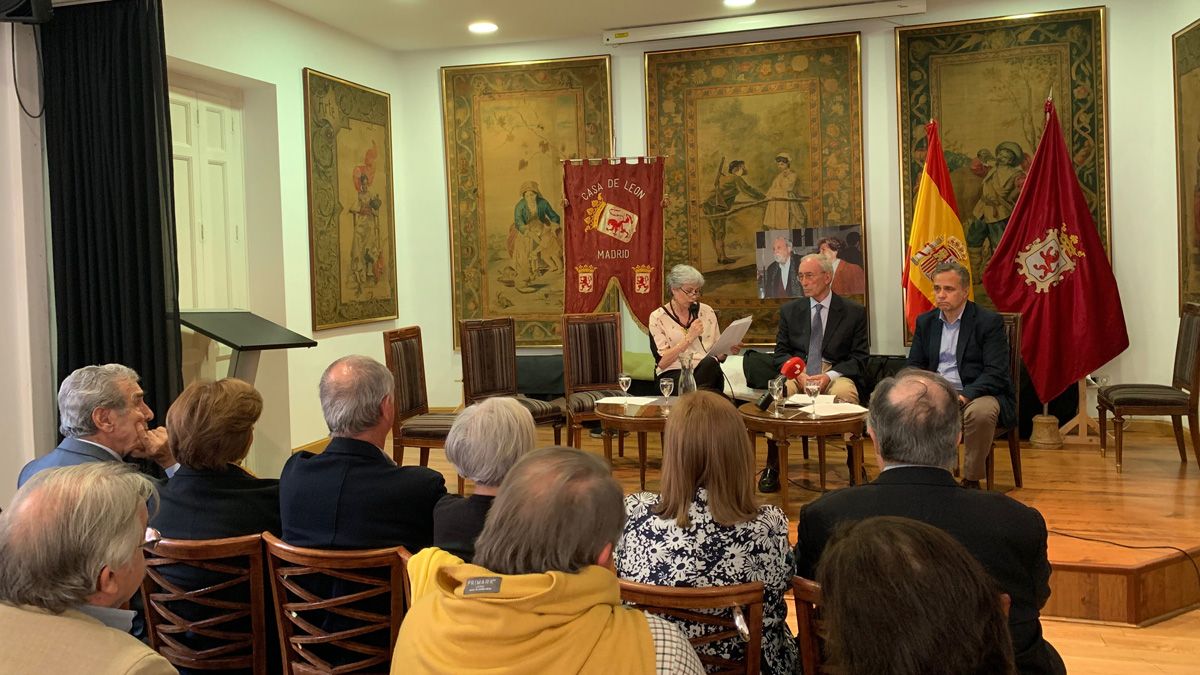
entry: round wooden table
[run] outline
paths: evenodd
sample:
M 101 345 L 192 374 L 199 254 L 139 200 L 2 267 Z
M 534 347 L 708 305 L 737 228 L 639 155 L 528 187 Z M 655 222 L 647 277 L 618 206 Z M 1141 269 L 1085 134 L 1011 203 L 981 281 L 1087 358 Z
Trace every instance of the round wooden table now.
M 820 489 L 825 490 L 825 436 L 848 434 L 850 451 L 850 484 L 857 484 L 862 471 L 863 462 L 862 436 L 867 412 L 812 418 L 809 413 L 794 407 L 781 410 L 781 417 L 774 417 L 772 408 L 762 411 L 754 403 L 745 403 L 739 409 L 750 435 L 751 445 L 755 446 L 758 434 L 770 433 L 778 446 L 781 496 L 785 508 L 789 503 L 788 454 L 789 438 L 803 437 L 817 437 Z
M 632 432 L 637 434 L 640 486 L 643 491 L 645 487 L 647 436 L 648 432 L 663 433 L 670 405 L 661 403 L 640 404 L 597 403 L 594 410 L 602 422 L 604 451 L 607 460 L 612 464 L 612 437 L 614 432 Z

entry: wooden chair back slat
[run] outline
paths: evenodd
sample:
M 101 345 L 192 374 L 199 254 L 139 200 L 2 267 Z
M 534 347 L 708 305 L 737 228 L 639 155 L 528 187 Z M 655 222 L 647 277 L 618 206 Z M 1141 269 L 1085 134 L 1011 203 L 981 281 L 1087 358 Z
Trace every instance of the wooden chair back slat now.
M 464 407 L 481 400 L 497 396 L 516 396 L 518 392 L 516 359 L 515 322 L 512 317 L 495 319 L 463 320 L 459 321 L 459 330 L 462 360 Z

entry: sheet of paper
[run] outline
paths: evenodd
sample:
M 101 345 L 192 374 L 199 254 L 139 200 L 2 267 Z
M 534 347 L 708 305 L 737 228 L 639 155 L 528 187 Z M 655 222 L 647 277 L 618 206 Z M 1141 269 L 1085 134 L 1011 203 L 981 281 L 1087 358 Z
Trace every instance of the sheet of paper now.
M 752 317 L 748 316 L 733 321 L 722 333 L 707 353 L 707 356 L 718 357 L 730 353 L 731 348 L 741 343 L 751 324 Z

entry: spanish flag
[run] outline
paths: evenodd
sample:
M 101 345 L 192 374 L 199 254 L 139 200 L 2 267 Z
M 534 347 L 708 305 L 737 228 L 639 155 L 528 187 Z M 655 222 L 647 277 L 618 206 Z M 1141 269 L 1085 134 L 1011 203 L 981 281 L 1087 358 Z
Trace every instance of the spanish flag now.
M 942 262 L 954 261 L 970 269 L 963 227 L 957 213 L 957 207 L 935 120 L 926 124 L 927 152 L 917 191 L 902 281 L 905 298 L 905 320 L 909 334 L 914 333 L 916 317 L 934 308 L 931 273 Z M 968 289 L 969 297 L 973 300 L 973 289 Z

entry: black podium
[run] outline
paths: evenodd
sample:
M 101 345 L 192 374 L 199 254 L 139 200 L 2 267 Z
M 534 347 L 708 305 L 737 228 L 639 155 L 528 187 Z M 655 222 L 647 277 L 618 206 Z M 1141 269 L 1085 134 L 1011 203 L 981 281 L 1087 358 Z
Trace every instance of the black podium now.
M 264 318 L 245 310 L 218 310 L 190 311 L 180 311 L 181 323 L 197 332 L 232 348 L 229 375 L 253 384 L 261 351 L 266 350 L 317 346 L 316 341 L 287 329 Z

